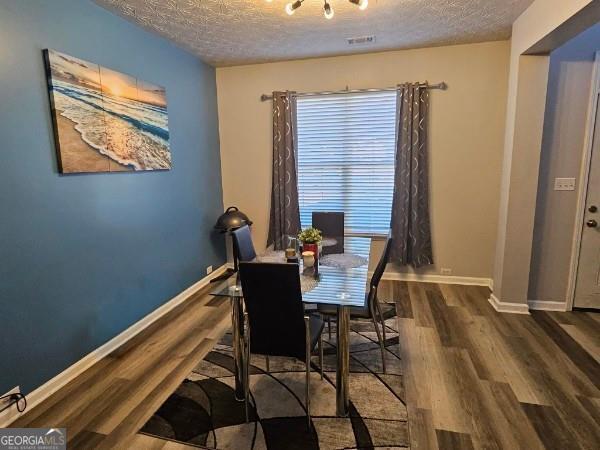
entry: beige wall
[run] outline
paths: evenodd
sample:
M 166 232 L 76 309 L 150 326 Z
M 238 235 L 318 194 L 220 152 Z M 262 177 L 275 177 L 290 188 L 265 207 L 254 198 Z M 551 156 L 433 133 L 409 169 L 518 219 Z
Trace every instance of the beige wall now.
M 524 207 L 535 201 L 539 166 L 529 165 L 529 176 L 522 180 L 520 175 L 516 176 L 512 173 L 514 167 L 523 167 L 520 158 L 526 163 L 539 159 L 542 144 L 532 147 L 515 145 L 515 132 L 517 128 L 519 95 L 527 95 L 531 87 L 535 88 L 539 82 L 546 82 L 547 75 L 540 74 L 537 80 L 520 67 L 521 62 L 535 57 L 526 57 L 522 56 L 527 50 L 546 37 L 588 5 L 592 4 L 593 0 L 537 0 L 513 23 L 511 47 L 509 77 L 500 204 L 494 274 L 494 294 L 500 302 L 526 304 L 533 233 L 534 209 L 527 212 Z M 531 132 L 538 135 L 539 127 L 537 122 Z M 519 154 L 518 148 L 523 152 L 534 152 L 538 155 Z M 523 260 L 523 248 L 529 249 L 527 257 Z M 527 117 L 520 115 L 524 121 L 530 121 Z M 532 81 L 531 86 L 527 85 L 526 81 Z M 522 223 L 527 226 L 524 231 Z M 528 136 L 523 136 L 524 142 Z M 547 62 L 541 61 L 542 66 Z
M 253 234 L 258 249 L 264 248 L 267 235 L 269 213 L 272 151 L 271 103 L 258 100 L 261 94 L 279 90 L 314 91 L 392 86 L 404 81 L 448 82 L 448 91 L 431 91 L 430 155 L 432 231 L 436 265 L 425 272 L 438 273 L 441 267 L 450 268 L 456 276 L 491 278 L 492 272 L 497 226 L 507 86 L 509 42 L 486 43 L 286 62 L 223 68 L 217 69 L 218 98 L 224 205 L 237 205 L 254 220 Z
M 600 23 L 578 36 L 551 54 L 547 99 L 538 186 L 531 270 L 529 280 L 529 300 L 566 302 L 577 203 L 577 191 L 554 191 L 554 179 L 558 177 L 579 178 L 582 160 L 595 52 L 600 50 Z

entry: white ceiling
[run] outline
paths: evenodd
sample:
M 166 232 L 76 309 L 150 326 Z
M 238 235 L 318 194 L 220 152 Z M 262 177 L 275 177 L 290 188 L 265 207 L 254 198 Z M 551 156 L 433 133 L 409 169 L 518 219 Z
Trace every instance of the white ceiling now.
M 512 23 L 534 0 L 370 0 L 368 10 L 361 11 L 347 0 L 329 0 L 335 12 L 333 20 L 326 20 L 322 13 L 323 0 L 306 0 L 293 16 L 288 16 L 283 9 L 290 0 L 274 0 L 270 3 L 265 0 L 94 0 L 100 5 L 149 30 L 162 35 L 195 54 L 207 63 L 217 66 L 224 66 L 366 52 L 500 40 L 509 38 Z M 376 44 L 349 46 L 345 38 L 375 34 Z

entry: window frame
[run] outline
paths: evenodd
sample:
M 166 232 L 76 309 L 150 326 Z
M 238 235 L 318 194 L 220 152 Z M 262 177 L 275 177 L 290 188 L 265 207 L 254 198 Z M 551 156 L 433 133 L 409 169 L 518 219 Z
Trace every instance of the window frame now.
M 396 147 L 397 93 L 394 91 L 373 91 L 371 92 L 360 92 L 344 94 L 319 94 L 302 97 L 303 96 L 297 96 L 297 107 L 299 107 L 301 102 L 305 101 L 316 100 L 323 98 L 355 96 L 354 97 L 366 96 L 365 97 L 371 96 L 375 97 L 379 95 L 386 97 L 393 98 L 394 104 L 393 113 L 390 122 L 393 120 L 393 137 L 394 145 L 390 150 L 392 162 L 391 167 L 391 174 L 392 180 L 390 190 L 389 218 L 391 223 L 391 213 L 393 201 L 396 155 Z M 301 131 L 300 113 L 296 113 L 296 128 L 295 132 L 298 137 L 296 148 L 297 153 L 296 158 L 296 166 L 298 185 L 298 192 L 299 208 L 302 212 L 302 198 L 300 186 L 301 173 L 300 175 Z M 349 228 L 346 220 L 345 236 L 352 237 L 368 237 L 374 240 L 384 240 L 387 236 L 387 232 L 372 230 L 359 231 Z M 365 168 L 369 165 L 361 165 Z M 318 209 L 310 211 L 320 211 Z M 361 166 L 357 164 L 356 168 Z M 310 224 L 304 224 L 306 227 Z

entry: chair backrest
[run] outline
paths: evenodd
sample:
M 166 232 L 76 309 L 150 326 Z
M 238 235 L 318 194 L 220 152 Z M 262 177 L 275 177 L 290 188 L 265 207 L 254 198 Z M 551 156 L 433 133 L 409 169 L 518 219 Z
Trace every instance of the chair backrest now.
M 373 275 L 370 281 L 370 285 L 369 295 L 368 299 L 369 303 L 376 300 L 376 295 L 378 286 L 385 271 L 390 255 L 391 247 L 393 239 L 391 235 L 391 229 L 387 237 L 382 255 L 373 273 Z
M 322 252 L 325 254 L 340 253 L 344 253 L 344 237 L 345 227 L 344 212 L 328 212 L 314 211 L 312 214 L 312 226 L 322 231 L 323 237 L 334 239 L 337 241 L 335 245 L 329 246 L 323 246 Z
M 275 356 L 283 356 L 294 357 L 305 360 L 306 334 L 298 264 L 278 263 L 242 262 L 239 267 L 242 289 L 250 326 L 250 348 L 252 353 Z
M 251 261 L 255 259 L 257 255 L 254 248 L 251 236 L 249 225 L 245 225 L 233 231 L 232 230 L 233 244 L 234 251 L 239 261 Z

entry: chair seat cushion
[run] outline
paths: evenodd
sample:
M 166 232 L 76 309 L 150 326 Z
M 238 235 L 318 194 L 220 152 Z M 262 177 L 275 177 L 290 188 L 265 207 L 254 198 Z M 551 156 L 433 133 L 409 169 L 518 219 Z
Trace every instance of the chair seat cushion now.
M 367 319 L 371 317 L 369 309 L 367 305 L 367 300 L 368 294 L 365 294 L 365 304 L 362 306 L 353 306 L 349 307 L 349 313 L 351 318 L 365 318 Z M 328 315 L 332 316 L 337 315 L 337 311 L 338 307 L 335 305 L 322 304 L 318 304 L 318 312 L 323 315 Z

